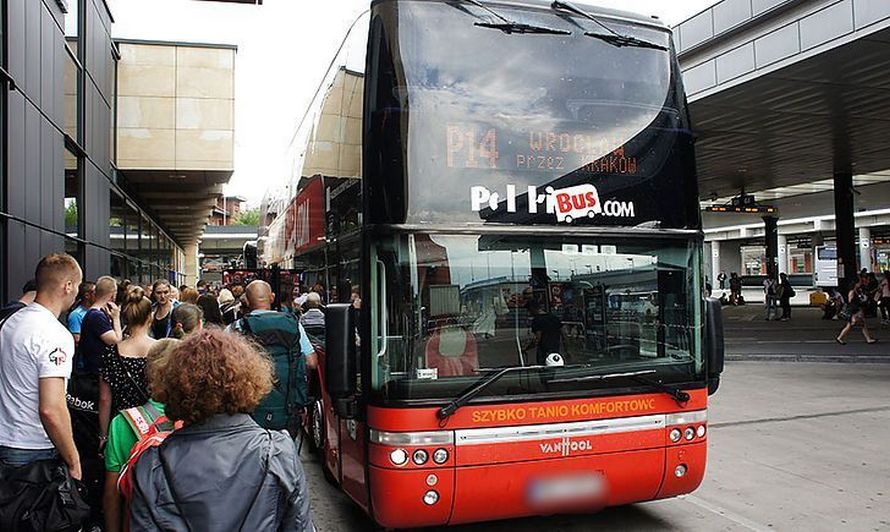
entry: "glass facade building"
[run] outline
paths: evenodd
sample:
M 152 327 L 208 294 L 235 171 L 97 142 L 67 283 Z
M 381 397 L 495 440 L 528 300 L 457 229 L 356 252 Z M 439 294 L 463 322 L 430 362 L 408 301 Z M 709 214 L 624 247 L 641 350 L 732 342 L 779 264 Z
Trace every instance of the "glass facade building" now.
M 0 296 L 3 302 L 18 297 L 21 286 L 32 277 L 37 261 L 46 254 L 63 250 L 77 257 L 88 280 L 107 274 L 141 283 L 164 277 L 177 283 L 185 280 L 183 244 L 117 167 L 118 79 L 119 47 L 111 37 L 112 14 L 103 0 L 7 0 L 0 2 L 2 64 L 0 102 Z

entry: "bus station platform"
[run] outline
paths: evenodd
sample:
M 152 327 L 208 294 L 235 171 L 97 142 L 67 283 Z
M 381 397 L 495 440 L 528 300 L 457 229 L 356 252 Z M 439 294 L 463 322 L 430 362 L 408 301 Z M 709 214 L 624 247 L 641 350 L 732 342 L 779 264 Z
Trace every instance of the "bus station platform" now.
M 881 324 L 880 318 L 869 318 L 868 323 L 872 335 L 879 340 L 876 344 L 867 345 L 858 327 L 851 331 L 847 339 L 847 345 L 840 345 L 834 340 L 844 325 L 842 320 L 825 320 L 821 318 L 823 312 L 817 308 L 796 306 L 792 308 L 792 318 L 787 321 L 766 321 L 763 303 L 750 302 L 744 306 L 724 306 L 724 322 L 727 360 L 783 361 L 788 362 L 817 362 L 890 363 L 890 326 Z

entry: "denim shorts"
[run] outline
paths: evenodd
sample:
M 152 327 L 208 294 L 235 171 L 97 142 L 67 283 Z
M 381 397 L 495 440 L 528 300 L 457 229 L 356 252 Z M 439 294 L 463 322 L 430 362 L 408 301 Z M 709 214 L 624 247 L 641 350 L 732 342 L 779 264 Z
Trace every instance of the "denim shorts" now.
M 0 446 L 0 465 L 12 467 L 22 466 L 38 460 L 43 460 L 56 458 L 57 454 L 55 449 L 44 449 L 38 450 L 22 449 Z

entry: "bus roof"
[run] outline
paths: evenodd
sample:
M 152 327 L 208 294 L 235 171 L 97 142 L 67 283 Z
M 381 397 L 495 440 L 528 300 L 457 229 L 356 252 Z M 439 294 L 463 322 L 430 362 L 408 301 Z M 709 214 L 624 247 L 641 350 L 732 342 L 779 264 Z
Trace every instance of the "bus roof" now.
M 583 1 L 578 2 L 573 2 L 578 8 L 583 10 L 592 15 L 604 18 L 629 22 L 665 30 L 670 30 L 661 20 L 653 16 L 649 16 L 627 11 L 601 7 Z M 552 0 L 482 0 L 483 3 L 493 6 L 501 5 L 506 6 L 522 6 L 542 9 L 551 10 Z M 391 1 L 400 1 L 398 0 L 374 0 L 371 5 Z M 433 0 L 436 1 L 445 1 L 443 0 Z

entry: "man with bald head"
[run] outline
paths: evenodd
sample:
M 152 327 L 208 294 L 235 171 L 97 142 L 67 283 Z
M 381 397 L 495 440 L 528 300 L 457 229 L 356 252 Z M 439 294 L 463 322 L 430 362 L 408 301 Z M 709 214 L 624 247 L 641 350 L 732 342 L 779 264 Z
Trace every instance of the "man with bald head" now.
M 0 323 L 0 466 L 22 466 L 38 460 L 51 459 L 58 455 L 68 467 L 72 477 L 81 479 L 80 457 L 74 443 L 71 421 L 66 401 L 66 386 L 71 374 L 74 351 L 74 338 L 59 321 L 59 315 L 73 305 L 82 279 L 82 271 L 74 258 L 64 253 L 47 255 L 38 264 L 36 271 L 36 296 L 34 301 Z
M 271 287 L 267 282 L 260 280 L 256 280 L 248 284 L 245 292 L 250 310 L 271 310 L 275 297 Z
M 286 429 L 295 437 L 299 428 L 301 411 L 307 406 L 308 396 L 306 369 L 317 369 L 317 356 L 302 325 L 293 314 L 273 310 L 275 295 L 269 283 L 256 279 L 246 287 L 245 294 L 249 312 L 229 326 L 228 330 L 249 336 L 265 349 L 272 360 L 276 372 L 275 385 L 272 391 L 261 403 L 252 416 L 264 428 L 277 430 Z

